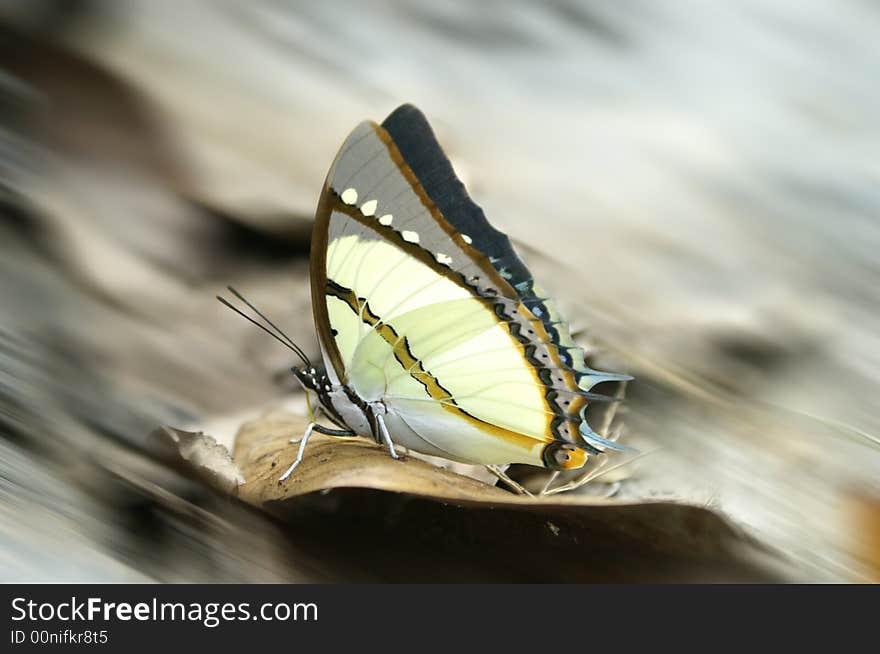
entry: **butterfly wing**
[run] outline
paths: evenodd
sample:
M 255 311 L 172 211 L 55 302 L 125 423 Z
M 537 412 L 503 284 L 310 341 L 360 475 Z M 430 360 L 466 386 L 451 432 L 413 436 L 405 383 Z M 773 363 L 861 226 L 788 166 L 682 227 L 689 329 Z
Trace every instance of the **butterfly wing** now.
M 460 183 L 421 112 L 404 104 L 381 125 L 365 121 L 348 137 L 329 173 L 318 209 L 312 245 L 312 296 L 320 342 L 332 382 L 344 384 L 364 402 L 383 401 L 389 412 L 387 420 L 395 438 L 414 449 L 474 463 L 526 463 L 576 468 L 600 442 L 582 417 L 594 383 L 626 377 L 591 371 L 551 302 L 540 296 L 529 273 L 504 234 L 494 229 Z M 560 454 L 559 443 L 570 445 Z

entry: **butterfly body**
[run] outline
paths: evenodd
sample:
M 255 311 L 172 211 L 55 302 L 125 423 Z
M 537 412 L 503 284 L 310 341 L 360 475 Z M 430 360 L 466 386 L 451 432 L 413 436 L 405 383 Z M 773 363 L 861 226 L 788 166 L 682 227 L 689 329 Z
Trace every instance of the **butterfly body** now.
M 302 382 L 317 393 L 321 406 L 337 426 L 392 446 L 392 442 L 422 453 L 468 463 L 491 464 L 522 463 L 556 469 L 578 468 L 609 444 L 592 432 L 583 416 L 594 384 L 629 377 L 590 370 L 551 301 L 543 297 L 506 236 L 492 227 L 464 190 L 420 111 L 406 104 L 391 114 L 382 125 L 365 121 L 347 138 L 330 170 L 318 206 L 312 242 L 311 273 L 313 308 L 325 369 L 297 373 Z

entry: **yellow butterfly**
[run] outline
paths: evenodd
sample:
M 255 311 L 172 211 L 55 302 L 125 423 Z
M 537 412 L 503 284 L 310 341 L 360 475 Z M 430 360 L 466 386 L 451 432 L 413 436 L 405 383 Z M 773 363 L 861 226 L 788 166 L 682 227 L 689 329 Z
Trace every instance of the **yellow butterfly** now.
M 327 176 L 317 210 L 311 244 L 311 286 L 313 310 L 324 366 L 307 365 L 293 370 L 306 389 L 315 392 L 322 408 L 337 429 L 311 423 L 300 442 L 299 455 L 282 480 L 296 468 L 313 430 L 337 436 L 368 436 L 385 445 L 396 459 L 395 445 L 460 462 L 490 465 L 520 463 L 560 470 L 582 468 L 591 454 L 620 447 L 592 432 L 583 415 L 588 402 L 602 397 L 589 392 L 599 382 L 630 380 L 630 376 L 594 371 L 585 365 L 583 352 L 575 343 L 551 301 L 543 296 L 506 235 L 493 228 L 458 179 L 422 113 L 411 105 L 400 106 L 380 125 L 370 121 L 360 124 L 344 142 Z

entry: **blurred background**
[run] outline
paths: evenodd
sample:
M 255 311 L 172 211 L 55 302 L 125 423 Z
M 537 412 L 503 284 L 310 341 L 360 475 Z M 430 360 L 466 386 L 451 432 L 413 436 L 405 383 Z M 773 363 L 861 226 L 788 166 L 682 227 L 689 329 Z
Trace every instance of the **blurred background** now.
M 150 457 L 147 436 L 160 424 L 203 430 L 230 446 L 240 424 L 276 407 L 302 408 L 288 352 L 219 305 L 213 297 L 231 282 L 310 351 L 316 353 L 308 293 L 308 238 L 321 184 L 341 142 L 361 119 L 381 120 L 402 101 L 423 109 L 460 175 L 493 224 L 507 232 L 602 365 L 634 374 L 625 409 L 626 439 L 647 454 L 616 488 L 621 500 L 668 499 L 710 507 L 765 546 L 784 566 L 785 581 L 867 581 L 880 579 L 880 117 L 880 6 L 868 1 L 590 2 L 390 2 L 1 0 L 0 22 L 0 581 L 302 581 L 385 580 L 382 574 L 358 569 L 355 553 L 341 569 L 281 523 L 209 492 Z

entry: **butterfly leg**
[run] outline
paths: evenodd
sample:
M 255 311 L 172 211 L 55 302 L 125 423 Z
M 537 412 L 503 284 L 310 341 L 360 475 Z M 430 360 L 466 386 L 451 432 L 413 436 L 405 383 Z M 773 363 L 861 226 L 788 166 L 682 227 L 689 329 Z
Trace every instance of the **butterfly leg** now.
M 302 436 L 295 439 L 290 439 L 291 444 L 299 443 L 299 447 L 297 455 L 294 461 L 283 475 L 279 478 L 279 482 L 285 481 L 302 461 L 306 446 L 313 432 L 316 432 L 337 437 L 356 437 L 355 432 L 348 430 L 340 430 L 323 427 L 314 422 L 310 422 Z
M 548 496 L 563 492 L 575 490 L 594 480 L 599 478 L 606 474 L 630 464 L 643 457 L 656 451 L 657 450 L 648 450 L 637 454 L 623 461 L 611 466 L 607 466 L 607 459 L 603 459 L 594 469 L 588 471 L 578 478 L 557 487 L 545 490 L 542 495 Z M 606 497 L 610 497 L 616 494 L 621 485 L 615 482 L 610 485 Z
M 383 440 L 389 450 L 390 455 L 395 459 L 398 460 L 402 458 L 396 451 L 385 423 L 383 417 L 380 413 L 376 413 L 375 416 Z
M 546 482 L 542 489 L 539 493 L 539 495 L 545 495 L 550 489 L 553 484 L 560 475 L 560 471 L 553 471 Z
M 311 435 L 316 425 L 314 422 L 310 422 L 307 427 L 303 435 L 298 439 L 291 439 L 291 443 L 299 442 L 299 447 L 297 455 L 294 461 L 286 471 L 279 479 L 279 483 L 285 481 L 293 472 L 297 466 L 301 463 L 306 446 Z
M 504 470 L 497 466 L 493 465 L 485 465 L 486 469 L 493 474 L 500 480 L 507 485 L 518 494 L 522 494 L 533 498 L 533 494 L 520 484 L 508 476 Z
M 360 438 L 354 431 L 348 430 L 334 429 L 325 427 L 313 422 L 309 424 L 314 431 L 326 435 L 338 438 Z M 306 435 L 296 438 L 291 438 L 288 443 L 295 444 L 300 443 Z

